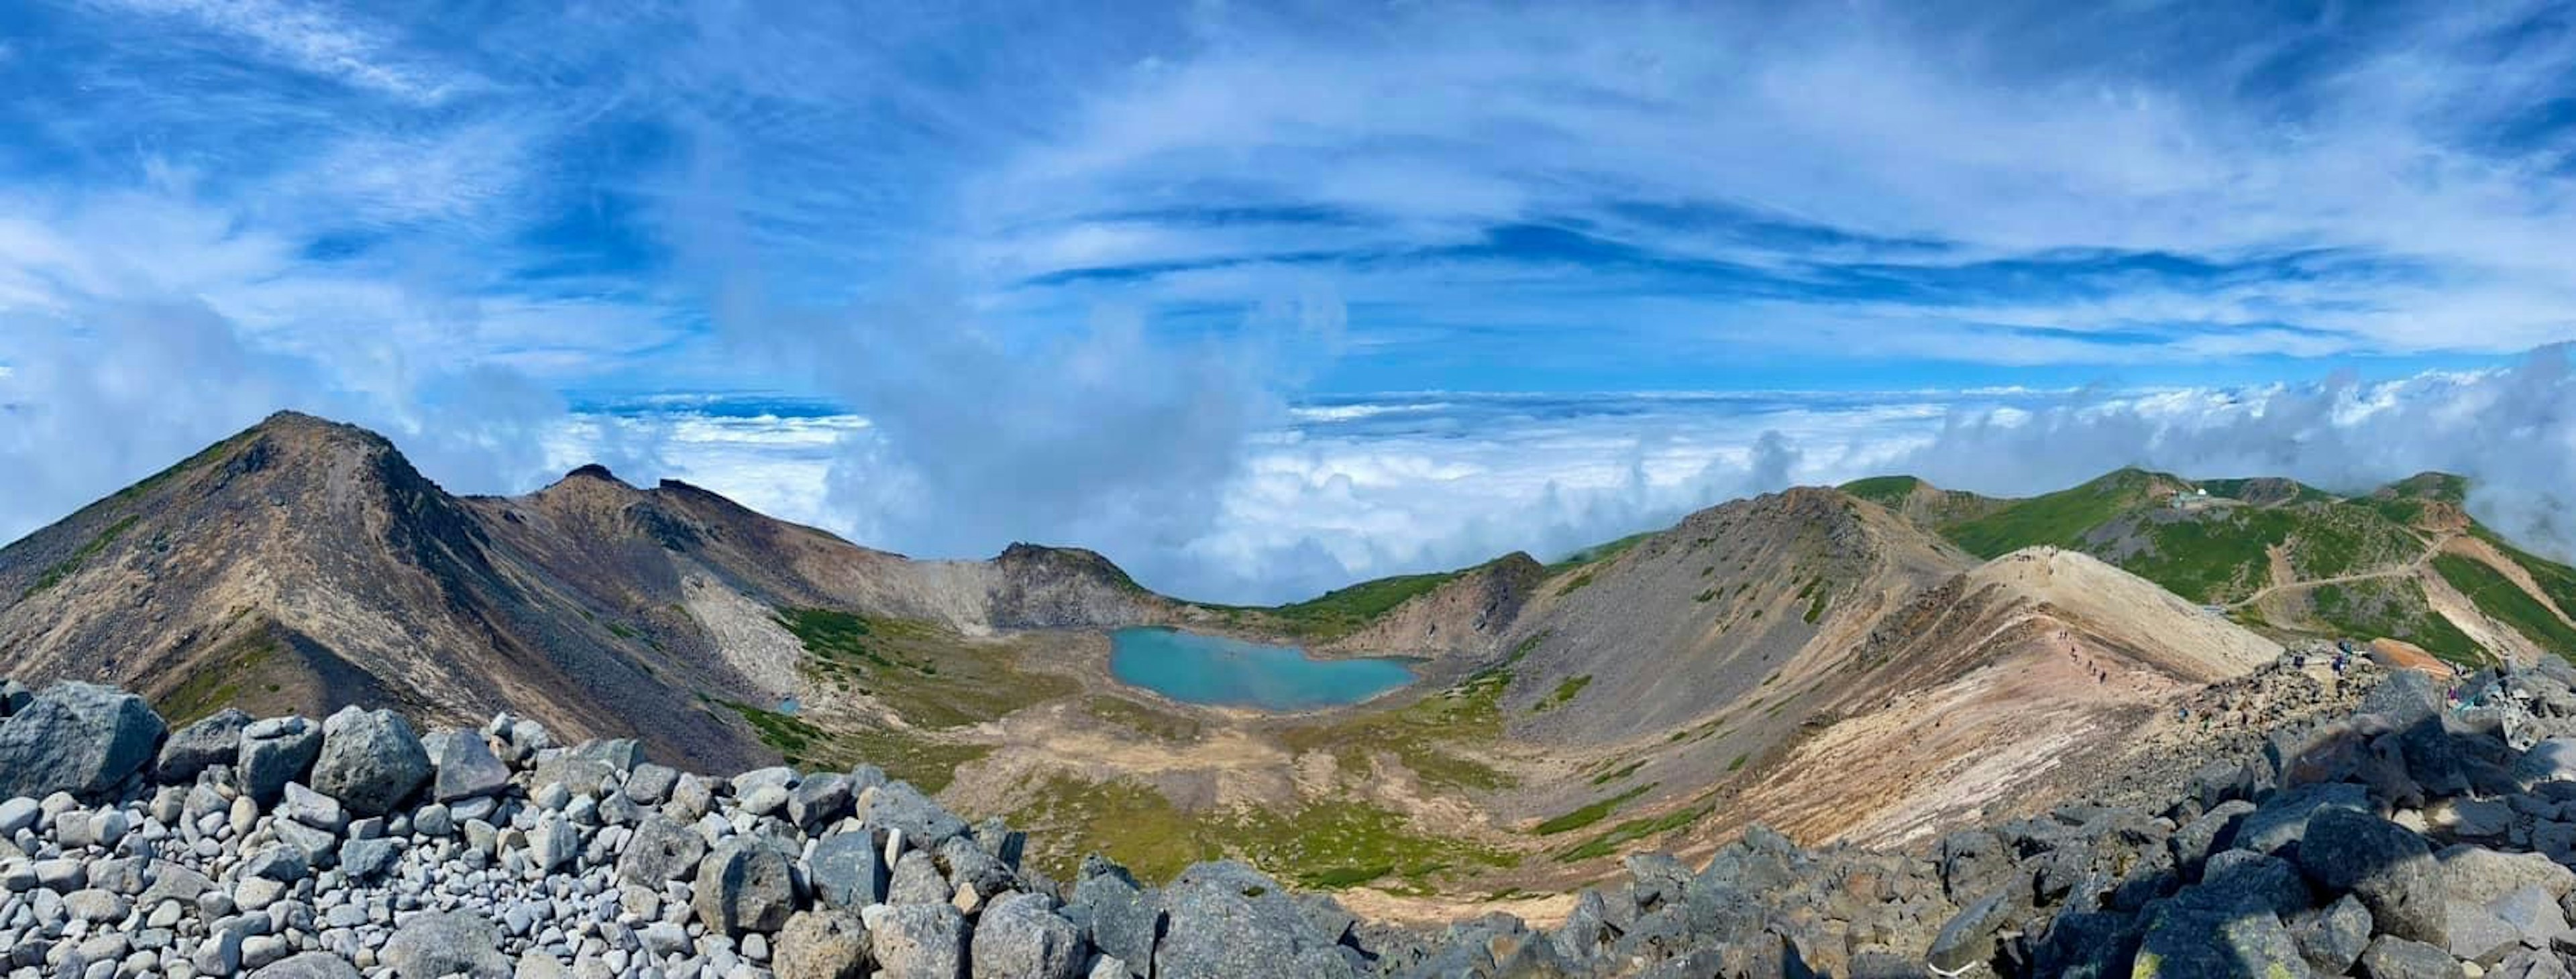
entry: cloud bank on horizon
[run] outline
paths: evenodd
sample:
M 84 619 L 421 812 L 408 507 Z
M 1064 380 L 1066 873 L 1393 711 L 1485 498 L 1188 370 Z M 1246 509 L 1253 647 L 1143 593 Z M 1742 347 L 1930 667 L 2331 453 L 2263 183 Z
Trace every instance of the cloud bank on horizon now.
M 748 8 L 696 3 L 392 8 L 267 0 L 65 0 L 0 10 L 0 473 L 0 538 L 34 528 L 278 407 L 306 407 L 380 428 L 456 489 L 528 489 L 579 448 L 639 476 L 678 472 L 887 547 L 972 555 L 1024 538 L 1100 547 L 1169 589 L 1220 597 L 1282 597 L 1347 578 L 1582 542 L 1743 492 L 1890 467 L 1999 492 L 2044 489 L 2123 463 L 2280 472 L 2334 485 L 2440 467 L 2486 477 L 2488 506 L 2561 546 L 2571 397 L 2557 343 L 2576 337 L 2575 32 L 2559 4 L 2169 5 L 2070 14 L 2054 5 L 1628 5 L 1610 9 L 1245 4 Z M 1719 392 L 1717 400 L 1555 415 L 1480 397 L 1440 411 L 1375 391 Z M 589 406 L 749 390 L 828 405 L 772 425 Z M 1910 392 L 1811 396 L 1793 410 L 1738 411 L 1745 391 Z M 2076 392 L 2027 399 L 1975 393 L 2004 385 Z

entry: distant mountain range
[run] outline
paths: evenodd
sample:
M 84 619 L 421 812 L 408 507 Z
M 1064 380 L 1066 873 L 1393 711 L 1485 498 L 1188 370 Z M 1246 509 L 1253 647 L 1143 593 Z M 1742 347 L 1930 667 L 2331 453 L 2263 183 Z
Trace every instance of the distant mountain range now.
M 2514 549 L 2464 516 L 2458 479 L 2425 475 L 2349 500 L 2283 480 L 2191 481 L 2132 469 L 2027 501 L 1985 498 L 1896 476 L 1733 501 L 1550 565 L 1518 553 L 1452 572 L 1382 578 L 1281 607 L 1217 606 L 1155 595 L 1091 551 L 1021 544 L 985 561 L 914 560 L 761 515 L 684 482 L 637 488 L 594 466 L 523 497 L 447 495 L 372 432 L 284 413 L 0 550 L 0 675 L 103 680 L 143 692 L 176 722 L 228 707 L 319 716 L 348 703 L 395 706 L 423 720 L 464 723 L 507 709 L 569 736 L 637 736 L 660 758 L 716 772 L 784 759 L 809 766 L 877 763 L 973 814 L 1003 814 L 1068 850 L 1033 855 L 1065 869 L 1088 847 L 1148 872 L 1231 852 L 1318 887 L 1370 883 L 1416 899 L 1561 890 L 1631 849 L 1705 847 L 1756 817 L 1806 840 L 1915 838 L 1982 817 L 2042 810 L 2121 771 L 2176 704 L 2273 660 L 2285 641 L 2393 637 L 2457 660 L 2576 649 L 2576 572 Z M 1364 707 L 1260 717 L 1177 704 L 1110 680 L 1105 633 L 1129 625 L 1169 625 L 1303 645 L 1319 654 L 1417 656 L 1421 683 Z

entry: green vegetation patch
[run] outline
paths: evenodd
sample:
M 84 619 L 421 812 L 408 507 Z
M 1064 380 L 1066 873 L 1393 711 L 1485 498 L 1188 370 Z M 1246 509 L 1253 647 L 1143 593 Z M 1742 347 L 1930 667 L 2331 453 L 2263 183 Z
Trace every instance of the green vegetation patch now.
M 273 663 L 284 646 L 271 630 L 266 628 L 231 641 L 208 656 L 200 667 L 194 669 L 183 683 L 155 703 L 154 707 L 174 729 L 238 703 L 241 682 Z M 277 685 L 269 683 L 268 688 L 273 692 Z
M 806 668 L 809 678 L 880 700 L 913 725 L 934 729 L 951 728 L 994 719 L 1022 708 L 1079 692 L 1079 683 L 1068 677 L 1019 669 L 1017 644 L 972 640 L 928 623 L 872 618 L 826 609 L 800 608 L 781 610 L 778 621 L 799 639 L 810 655 Z
M 100 553 L 138 522 L 139 516 L 127 515 L 112 523 L 86 542 L 69 557 L 47 568 L 22 592 L 21 601 L 60 583 L 81 568 L 87 561 Z
M 2127 510 L 2147 502 L 2146 492 L 2155 477 L 2139 469 L 2124 469 L 2074 488 L 2006 504 L 1987 514 L 1951 525 L 1942 532 L 1954 543 L 1978 557 L 1991 558 L 2026 547 L 2042 545 L 2078 548 L 2085 532 L 2108 521 Z
M 1921 480 L 1913 476 L 1896 475 L 1864 478 L 1845 483 L 1838 488 L 1848 495 L 1892 509 L 1900 507 L 1921 484 Z
M 2576 629 L 2569 626 L 2501 573 L 2482 562 L 2452 554 L 2435 556 L 2433 565 L 2444 580 L 2469 597 L 2479 610 L 2546 648 L 2564 656 L 2576 651 Z
M 1634 787 L 1615 796 L 1595 802 L 1539 823 L 1535 831 L 1540 835 L 1555 835 L 1587 827 L 1604 819 L 1619 807 L 1652 790 L 1659 783 L 1650 783 Z
M 763 743 L 780 752 L 792 763 L 810 760 L 809 751 L 826 737 L 825 732 L 816 725 L 793 716 L 730 700 L 716 699 L 715 703 L 733 711 L 751 727 Z
M 1645 531 L 1581 549 L 1558 561 L 1546 565 L 1546 569 L 1553 573 L 1564 571 L 1609 560 L 1645 541 L 1655 536 L 1661 531 Z
M 1195 719 L 1139 704 L 1123 698 L 1104 695 L 1095 695 L 1084 700 L 1084 711 L 1096 718 L 1163 741 L 1180 742 L 1195 740 L 1201 732 L 1202 724 Z
M 2389 637 L 2411 642 L 2447 661 L 2464 664 L 2482 662 L 2481 652 L 2475 643 L 2448 620 L 2432 610 L 2419 582 L 2408 576 L 2321 585 L 2309 591 L 2310 613 L 2316 620 L 2338 635 L 2360 638 Z
M 2472 525 L 2471 533 L 2523 568 L 2541 592 L 2562 610 L 2576 614 L 2576 569 L 2521 550 L 2481 525 Z
M 1627 778 L 1648 763 L 1649 759 L 1639 759 L 1622 766 L 1594 776 L 1590 783 L 1595 786 L 1606 785 Z M 1668 741 L 1676 741 L 1690 733 L 1688 730 L 1675 731 Z
M 1568 863 L 1613 855 L 1628 843 L 1692 825 L 1714 810 L 1713 806 L 1701 805 L 1681 809 L 1663 816 L 1632 820 L 1621 823 L 1601 834 L 1556 854 L 1555 860 Z
M 1491 743 L 1502 734 L 1501 698 L 1513 680 L 1512 668 L 1547 636 L 1542 632 L 1524 639 L 1505 660 L 1479 670 L 1449 689 L 1397 709 L 1368 712 L 1328 722 L 1287 728 L 1280 732 L 1281 742 L 1293 752 L 1330 751 L 1347 769 L 1364 770 L 1372 754 L 1381 751 L 1394 755 L 1427 784 L 1491 791 L 1517 784 L 1508 776 L 1454 750 L 1458 742 Z
M 1544 698 L 1534 707 L 1535 711 L 1542 712 L 1550 710 L 1568 703 L 1581 693 L 1593 680 L 1592 675 L 1586 674 L 1568 678 L 1560 683 L 1548 696 Z
M 1152 883 L 1167 881 L 1193 863 L 1232 855 L 1307 889 L 1336 889 L 1374 883 L 1399 891 L 1429 892 L 1450 871 L 1516 865 L 1515 855 L 1483 845 L 1421 832 L 1395 811 L 1364 801 L 1342 801 L 1287 810 L 1253 809 L 1194 812 L 1183 810 L 1149 786 L 1124 781 L 1093 783 L 1060 774 L 1049 777 L 1032 804 L 1006 817 L 1013 826 L 1033 830 L 1031 859 L 1041 871 L 1067 880 L 1074 875 L 1083 849 L 1099 851 Z

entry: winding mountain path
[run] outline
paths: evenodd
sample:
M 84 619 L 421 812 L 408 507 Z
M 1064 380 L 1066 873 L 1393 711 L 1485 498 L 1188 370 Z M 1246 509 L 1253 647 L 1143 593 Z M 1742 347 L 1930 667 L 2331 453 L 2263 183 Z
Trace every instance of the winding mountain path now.
M 2370 580 L 2414 575 L 2427 565 L 2451 540 L 2459 535 L 2455 532 L 2445 531 L 2433 538 L 2424 551 L 2406 563 L 2387 566 L 2374 570 L 2324 578 L 2272 583 L 2241 599 L 2225 604 L 2222 608 L 2235 609 L 2252 605 L 2279 592 Z

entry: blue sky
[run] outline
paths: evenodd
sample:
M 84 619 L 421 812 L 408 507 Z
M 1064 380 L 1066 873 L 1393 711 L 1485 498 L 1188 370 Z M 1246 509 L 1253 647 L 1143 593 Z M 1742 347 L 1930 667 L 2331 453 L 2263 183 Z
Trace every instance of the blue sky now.
M 0 462 L 47 469 L 0 518 L 0 536 L 38 524 L 278 405 L 317 409 L 384 428 L 458 489 L 522 490 L 557 462 L 586 407 L 660 393 L 802 398 L 867 423 L 829 456 L 840 500 L 811 503 L 813 520 L 946 553 L 1021 534 L 1173 553 L 1208 541 L 1206 520 L 1148 512 L 1221 513 L 1267 437 L 1301 428 L 1300 409 L 1399 392 L 2166 390 L 2515 369 L 2527 351 L 2576 336 L 2576 26 L 2564 5 L 2136 3 L 2072 13 L 2061 4 L 868 4 L 351 4 L 190 0 L 37 1 L 0 8 L 0 396 Z M 967 537 L 863 519 L 891 493 L 996 510 Z M 593 450 L 682 471 L 654 431 Z M 1509 440 L 1509 415 L 1476 414 L 1474 431 Z M 1433 546 L 1347 572 L 1432 561 Z

